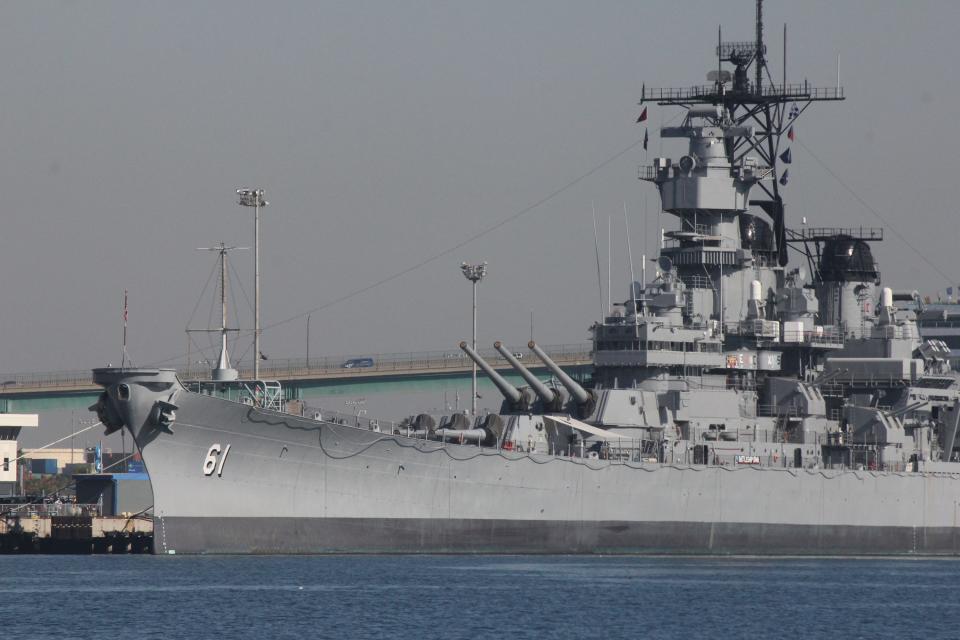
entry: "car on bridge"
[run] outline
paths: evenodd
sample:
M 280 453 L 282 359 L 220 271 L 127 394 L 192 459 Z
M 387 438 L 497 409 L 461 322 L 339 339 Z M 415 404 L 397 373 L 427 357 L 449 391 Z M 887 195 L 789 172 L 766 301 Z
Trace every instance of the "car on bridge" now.
M 347 360 L 341 364 L 341 368 L 351 369 L 352 368 L 368 368 L 374 366 L 374 359 L 369 357 L 365 357 L 363 358 L 354 358 Z

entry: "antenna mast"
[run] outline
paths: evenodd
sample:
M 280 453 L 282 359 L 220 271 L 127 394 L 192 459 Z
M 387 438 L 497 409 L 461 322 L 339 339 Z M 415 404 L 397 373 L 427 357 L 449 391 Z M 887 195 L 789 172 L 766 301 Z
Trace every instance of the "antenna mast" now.
M 756 55 L 755 76 L 756 74 L 755 86 L 758 93 L 760 92 L 762 87 L 763 71 L 766 65 L 765 56 L 765 48 L 763 41 L 762 0 L 756 0 Z
M 234 380 L 238 378 L 238 372 L 231 366 L 228 351 L 227 340 L 229 331 L 239 331 L 227 327 L 227 255 L 229 251 L 247 248 L 243 247 L 226 246 L 223 241 L 212 247 L 202 247 L 197 250 L 215 251 L 219 253 L 220 271 L 220 290 L 221 326 L 213 331 L 221 333 L 220 352 L 216 366 L 212 371 L 212 379 L 217 380 Z

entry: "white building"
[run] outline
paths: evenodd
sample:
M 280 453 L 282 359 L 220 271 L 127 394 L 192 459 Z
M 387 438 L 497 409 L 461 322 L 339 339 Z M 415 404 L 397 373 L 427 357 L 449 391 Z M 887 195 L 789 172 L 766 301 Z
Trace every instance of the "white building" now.
M 18 473 L 19 466 L 17 459 L 18 444 L 17 439 L 23 427 L 38 428 L 38 414 L 24 414 L 0 413 L 0 496 L 15 494 L 17 489 Z

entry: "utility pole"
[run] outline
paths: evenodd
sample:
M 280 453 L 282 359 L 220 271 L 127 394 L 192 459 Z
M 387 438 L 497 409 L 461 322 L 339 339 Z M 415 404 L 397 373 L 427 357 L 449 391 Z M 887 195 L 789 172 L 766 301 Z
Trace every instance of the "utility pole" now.
M 253 189 L 239 188 L 235 191 L 239 197 L 238 204 L 248 207 L 253 207 L 255 211 L 254 224 L 254 268 L 254 295 L 255 317 L 254 340 L 254 380 L 260 380 L 259 372 L 261 355 L 260 348 L 260 244 L 259 240 L 260 218 L 259 214 L 260 208 L 270 204 L 263 199 L 264 189 Z
M 486 274 L 487 262 L 473 265 L 463 262 L 461 265 L 461 269 L 465 277 L 472 283 L 473 301 L 472 321 L 473 325 L 472 338 L 472 346 L 474 351 L 476 351 L 477 345 L 477 286 Z M 477 367 L 475 362 L 473 362 L 472 371 L 472 384 L 471 415 L 476 415 L 477 393 Z

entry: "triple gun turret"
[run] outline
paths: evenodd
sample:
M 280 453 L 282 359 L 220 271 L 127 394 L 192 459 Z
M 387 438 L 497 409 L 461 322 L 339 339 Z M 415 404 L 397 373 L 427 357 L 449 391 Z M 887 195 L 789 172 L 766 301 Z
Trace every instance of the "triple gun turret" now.
M 592 395 L 568 375 L 532 341 L 527 344 L 532 351 L 561 383 L 565 389 L 559 389 L 548 386 L 541 381 L 526 367 L 498 340 L 494 345 L 495 349 L 517 372 L 527 383 L 529 387 L 517 388 L 511 384 L 498 373 L 464 341 L 459 346 L 480 368 L 490 379 L 505 398 L 508 411 L 529 411 L 538 397 L 542 403 L 544 412 L 561 412 L 571 398 L 575 401 L 577 412 L 581 415 L 588 414 L 592 406 Z

